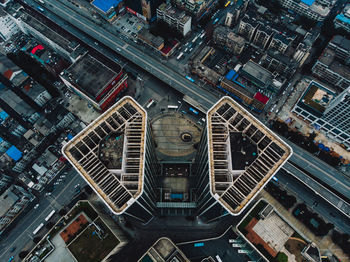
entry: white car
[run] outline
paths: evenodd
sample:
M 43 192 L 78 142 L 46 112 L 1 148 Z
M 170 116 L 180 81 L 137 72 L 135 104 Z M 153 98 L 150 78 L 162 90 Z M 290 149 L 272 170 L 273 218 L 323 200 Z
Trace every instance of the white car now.
M 34 207 L 34 209 L 37 209 L 39 206 L 39 204 L 36 204 Z

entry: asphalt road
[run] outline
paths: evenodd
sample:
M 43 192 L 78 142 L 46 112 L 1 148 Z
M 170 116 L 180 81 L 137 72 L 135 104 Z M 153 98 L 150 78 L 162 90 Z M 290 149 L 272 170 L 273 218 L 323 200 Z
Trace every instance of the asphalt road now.
M 80 175 L 72 169 L 66 176 L 66 181 L 61 183 L 52 193 L 52 195 L 46 197 L 42 196 L 37 203 L 39 203 L 39 207 L 36 209 L 32 209 L 21 218 L 10 232 L 1 238 L 0 243 L 0 261 L 7 261 L 11 256 L 15 256 L 24 249 L 28 250 L 33 247 L 34 243 L 32 241 L 33 237 L 33 232 L 41 223 L 45 223 L 45 217 L 53 210 L 59 211 L 62 207 L 70 202 L 75 192 L 74 186 L 79 183 L 82 186 L 87 185 Z M 44 226 L 37 236 L 42 236 L 48 231 Z M 16 247 L 15 251 L 11 253 L 9 249 Z M 49 221 L 54 221 L 54 218 Z
M 79 29 L 93 37 L 97 41 L 105 45 L 144 69 L 158 78 L 176 89 L 180 92 L 188 95 L 195 99 L 198 104 L 193 106 L 202 111 L 207 111 L 217 99 L 214 95 L 196 85 L 188 80 L 178 73 L 171 69 L 166 64 L 166 62 L 162 63 L 131 45 L 125 42 L 115 35 L 97 25 L 85 17 L 80 15 L 58 1 L 46 0 L 46 4 L 42 6 L 45 10 L 49 10 Z M 36 2 L 35 5 L 39 5 Z
M 346 216 L 336 208 L 323 198 L 322 198 L 318 192 L 317 193 L 312 191 L 303 183 L 299 180 L 294 177 L 283 170 L 280 170 L 275 176 L 278 180 L 280 186 L 298 199 L 298 202 L 302 202 L 321 216 L 328 222 L 332 223 L 336 228 L 342 232 L 350 233 L 350 218 Z

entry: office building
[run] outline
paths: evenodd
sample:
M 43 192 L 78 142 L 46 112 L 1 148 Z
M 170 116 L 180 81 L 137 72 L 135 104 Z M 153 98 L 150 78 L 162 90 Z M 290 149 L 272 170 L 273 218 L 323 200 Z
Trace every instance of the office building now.
M 179 32 L 184 36 L 186 36 L 191 30 L 191 22 L 192 18 L 189 16 L 187 16 L 185 12 L 177 9 L 173 7 L 169 4 L 163 3 L 157 9 L 157 19 L 161 20 L 167 24 L 171 27 L 175 29 Z
M 20 31 L 17 25 L 10 15 L 8 14 L 0 7 L 0 39 L 4 40 L 2 41 L 6 41 L 8 40 L 14 35 Z
M 325 111 L 320 122 L 325 130 L 328 126 L 332 127 L 327 130 L 327 134 L 334 138 L 342 143 L 347 144 L 348 147 L 350 147 L 350 85 L 348 88 L 338 95 L 335 99 L 330 102 Z
M 234 55 L 238 55 L 241 54 L 245 46 L 246 40 L 242 37 L 237 35 L 230 29 L 226 27 L 222 26 L 219 26 L 214 29 L 213 35 L 213 39 L 214 43 L 218 45 L 219 47 L 223 48 L 228 52 L 233 53 Z
M 195 161 L 194 172 L 198 179 L 198 184 L 197 188 L 198 196 L 198 208 L 197 213 L 204 221 L 211 221 L 227 214 L 238 215 L 247 207 L 257 194 L 283 165 L 292 154 L 292 149 L 276 135 L 246 110 L 228 97 L 224 97 L 215 104 L 207 113 L 207 129 L 203 131 L 197 154 Z
M 60 74 L 60 77 L 67 87 L 77 94 L 85 99 L 98 110 L 103 111 L 113 104 L 117 98 L 126 87 L 127 89 L 127 74 L 124 73 L 120 65 L 106 61 L 100 61 L 89 54 L 86 54 L 81 57 L 73 64 Z
M 155 185 L 154 178 L 159 171 L 152 138 L 148 126 L 147 112 L 131 97 L 124 97 L 67 143 L 62 150 L 63 154 L 73 166 L 92 188 L 114 214 L 127 214 L 141 221 L 146 222 L 154 216 L 156 196 L 155 195 Z
M 350 86 L 338 95 L 337 95 L 335 91 L 315 81 L 312 81 L 293 108 L 291 112 L 304 119 L 317 130 L 319 130 L 335 141 L 343 144 L 350 149 Z
M 92 6 L 94 7 L 103 18 L 110 22 L 112 22 L 117 18 L 118 14 L 124 11 L 125 9 L 123 0 L 95 0 L 91 1 Z
M 166 261 L 173 262 L 190 262 L 190 261 L 183 253 L 169 238 L 163 237 L 159 239 L 147 250 L 147 252 L 137 261 L 140 262 L 168 262 Z
M 310 19 L 318 21 L 322 21 L 329 15 L 330 11 L 336 2 L 332 0 L 300 0 L 302 1 L 294 0 L 279 0 L 279 2 L 284 8 L 289 9 L 293 11 Z
M 312 74 L 322 80 L 332 85 L 340 90 L 344 90 L 350 86 L 350 67 L 346 63 L 349 61 L 345 60 L 346 62 L 339 60 L 339 55 L 342 51 L 338 49 L 335 41 L 330 41 L 333 43 L 327 46 L 316 62 L 312 68 Z M 346 40 L 345 43 L 349 43 Z M 348 49 L 347 45 L 345 48 Z
M 343 11 L 334 18 L 334 24 L 335 28 L 341 28 L 348 32 L 350 32 L 350 3 L 349 3 L 344 7 Z

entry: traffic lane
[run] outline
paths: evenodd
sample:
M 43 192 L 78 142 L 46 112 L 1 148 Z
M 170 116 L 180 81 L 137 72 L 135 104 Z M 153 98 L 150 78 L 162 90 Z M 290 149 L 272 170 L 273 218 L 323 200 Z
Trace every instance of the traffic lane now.
M 307 176 L 307 174 L 306 174 L 296 167 L 288 162 L 284 165 L 284 169 L 311 188 L 311 190 L 318 194 L 322 197 L 332 205 L 339 209 L 348 216 L 350 215 L 350 206 L 343 200 L 323 186 L 316 181 Z
M 45 217 L 53 210 L 58 210 L 64 205 L 69 203 L 75 193 L 74 186 L 76 183 L 80 183 L 81 185 L 85 185 L 84 180 L 75 172 L 76 175 L 67 183 L 63 184 L 54 191 L 52 197 L 42 198 L 38 201 L 39 205 L 37 209 L 32 209 L 16 224 L 15 228 L 10 231 L 8 235 L 3 238 L 2 237 L 0 250 L 2 255 L 0 255 L 0 261 L 6 261 L 5 259 L 10 255 L 16 255 L 25 247 L 32 241 L 33 236 L 33 232 L 41 223 L 45 222 Z M 10 251 L 12 247 L 16 247 L 15 253 L 11 253 Z M 53 198 L 56 202 L 52 201 Z M 47 230 L 44 228 L 45 232 Z
M 308 187 L 298 180 L 290 175 L 283 172 L 279 172 L 274 176 L 278 178 L 278 182 L 281 183 L 281 187 L 290 192 L 298 199 L 302 201 L 312 209 L 323 217 L 329 222 L 332 223 L 343 232 L 350 232 L 350 219 L 341 212 L 336 208 L 323 199 L 320 195 L 313 192 Z
M 242 261 L 247 261 L 251 259 L 245 254 L 238 253 L 238 248 L 234 248 L 229 242 L 229 239 L 236 239 L 238 236 L 233 231 L 230 226 L 230 229 L 222 236 L 218 238 L 209 240 L 205 240 L 203 241 L 199 240 L 195 242 L 184 244 L 178 244 L 178 246 L 191 261 L 198 262 L 205 258 L 210 256 L 214 258 L 217 255 L 219 255 L 223 262 Z M 194 243 L 204 243 L 204 246 L 200 247 L 194 247 Z M 245 249 L 253 250 L 247 243 Z
M 79 23 L 84 28 L 89 30 L 89 32 L 94 34 L 95 38 L 99 41 L 108 46 L 116 46 L 117 48 L 121 48 L 129 54 L 128 59 L 132 58 L 136 63 L 141 62 L 148 66 L 150 71 L 154 70 L 161 74 L 165 80 L 167 78 L 170 80 L 179 85 L 182 89 L 187 91 L 198 97 L 203 101 L 200 102 L 205 102 L 206 107 L 210 107 L 215 99 L 216 98 L 207 99 L 211 96 L 208 93 L 205 98 L 200 93 L 195 93 L 190 89 L 198 88 L 195 84 L 189 83 L 184 84 L 183 82 L 178 81 L 178 79 L 185 80 L 182 76 L 175 72 L 171 70 L 165 65 L 157 61 L 153 58 L 141 52 L 137 49 L 129 45 L 126 48 L 117 43 L 117 38 L 116 36 L 101 28 L 99 28 L 99 31 L 93 28 L 92 23 L 85 18 L 79 15 L 72 10 L 75 16 L 72 16 L 64 10 L 62 10 L 62 5 L 56 1 L 55 4 L 59 7 L 52 6 L 54 10 L 60 12 L 60 17 L 64 16 L 64 19 L 71 18 L 69 20 L 73 25 Z M 134 54 L 138 54 L 138 61 L 135 61 Z M 173 75 L 170 78 L 169 75 Z M 158 69 L 162 68 L 163 70 Z

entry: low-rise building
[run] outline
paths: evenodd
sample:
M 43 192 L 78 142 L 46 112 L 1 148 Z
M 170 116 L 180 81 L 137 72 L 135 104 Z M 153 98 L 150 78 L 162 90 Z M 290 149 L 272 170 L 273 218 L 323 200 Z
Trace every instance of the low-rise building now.
M 320 56 L 312 68 L 313 75 L 326 82 L 332 85 L 341 90 L 345 90 L 346 88 L 350 86 L 350 67 L 345 64 L 339 59 L 337 59 L 337 51 L 332 48 L 327 47 Z
M 54 27 L 48 27 L 44 18 L 34 17 L 29 11 L 25 9 L 21 9 L 20 11 L 13 14 L 19 27 L 24 33 L 32 35 L 37 39 L 48 45 L 60 54 L 64 56 L 68 60 L 72 62 L 76 61 L 79 57 L 88 51 L 83 47 L 70 36 L 65 32 Z
M 191 17 L 186 15 L 186 13 L 175 8 L 170 5 L 163 3 L 157 9 L 157 19 L 163 21 L 171 27 L 175 29 L 180 32 L 183 36 L 186 36 L 191 30 L 191 22 L 192 18 Z
M 334 19 L 334 24 L 335 28 L 341 28 L 348 32 L 350 32 L 350 3 L 346 5 L 341 13 L 337 15 L 336 16 Z
M 28 192 L 23 188 L 17 185 L 12 185 L 8 188 L 1 194 L 0 199 L 0 235 L 3 234 L 8 227 L 28 205 L 30 200 L 35 197 Z
M 164 46 L 164 40 L 162 37 L 156 36 L 155 36 L 148 31 L 147 29 L 143 28 L 138 32 L 138 38 L 142 41 L 154 48 L 158 50 L 161 50 Z
M 208 12 L 213 8 L 215 7 L 217 1 L 215 0 L 171 0 L 172 4 L 176 6 L 176 7 L 185 11 L 195 18 L 197 19 L 199 18 L 207 12 Z
M 223 48 L 228 52 L 238 55 L 243 51 L 246 42 L 243 37 L 236 35 L 232 30 L 228 28 L 223 26 L 219 26 L 214 29 L 213 35 L 213 39 L 214 43 Z
M 94 7 L 103 18 L 110 22 L 112 22 L 117 18 L 118 14 L 124 10 L 124 1 L 122 0 L 95 0 L 91 1 L 92 6 Z
M 335 0 L 300 0 L 302 1 L 294 0 L 279 0 L 279 2 L 283 7 L 291 10 L 310 19 L 318 21 L 322 21 L 329 15 L 330 11 L 334 5 L 335 4 Z
M 127 74 L 124 73 L 120 65 L 113 63 L 108 65 L 89 54 L 86 54 L 59 75 L 60 77 L 67 87 L 68 87 L 74 92 L 85 99 L 98 110 L 104 111 L 115 102 L 116 99 L 127 86 Z
M 342 62 L 347 65 L 349 65 L 350 63 L 350 40 L 344 37 L 345 36 L 335 35 L 329 43 L 327 47 L 335 52 L 335 57 Z

